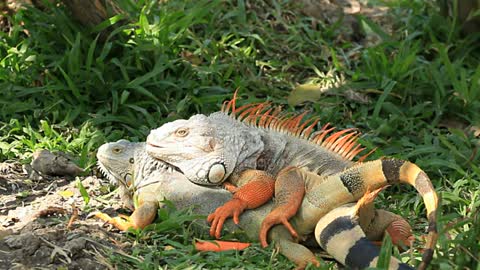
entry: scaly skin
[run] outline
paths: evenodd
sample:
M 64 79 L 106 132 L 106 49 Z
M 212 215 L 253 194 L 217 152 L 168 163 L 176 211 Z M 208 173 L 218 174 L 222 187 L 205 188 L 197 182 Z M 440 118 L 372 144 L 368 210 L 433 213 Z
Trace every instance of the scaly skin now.
M 147 153 L 180 169 L 191 182 L 207 185 L 217 185 L 227 180 L 240 187 L 238 192 L 242 191 L 243 198 L 234 197 L 233 202 L 223 206 L 208 217 L 212 224 L 211 232 L 218 237 L 224 220 L 232 215 L 237 220 L 239 212 L 249 208 L 249 202 L 257 200 L 250 208 L 269 201 L 271 196 L 258 191 L 262 185 L 267 187 L 261 190 L 270 190 L 271 181 L 260 182 L 255 179 L 244 185 L 243 173 L 250 170 L 263 171 L 263 177 L 270 175 L 275 183 L 275 206 L 263 222 L 260 232 L 260 240 L 263 246 L 267 246 L 266 235 L 270 228 L 276 224 L 283 223 L 294 237 L 303 237 L 313 231 L 316 221 L 332 209 L 357 200 L 369 189 L 375 189 L 398 182 L 410 184 L 417 189 L 426 204 L 429 223 L 429 233 L 423 260 L 419 269 L 424 269 L 431 260 L 437 237 L 436 220 L 436 211 L 438 207 L 437 195 L 427 175 L 414 164 L 402 160 L 388 159 L 365 163 L 359 162 L 355 163 L 350 160 L 361 150 L 356 143 L 355 133 L 345 130 L 327 136 L 331 130 L 325 126 L 320 132 L 311 134 L 316 121 L 302 121 L 303 114 L 287 117 L 268 108 L 266 104 L 253 105 L 235 109 L 235 97 L 224 111 L 208 115 L 196 115 L 187 120 L 178 120 L 167 124 L 151 132 L 147 139 Z M 292 218 L 300 209 L 300 215 L 305 208 L 305 195 L 317 186 L 321 186 L 319 195 L 311 192 L 310 200 L 323 201 L 324 205 L 315 205 L 316 210 L 308 210 L 317 213 L 315 219 L 309 218 L 302 220 L 302 231 L 295 230 L 290 221 L 298 220 L 299 214 Z M 358 170 L 362 173 L 354 174 L 352 170 Z
M 123 201 L 128 205 L 132 205 L 136 195 L 138 203 L 132 216 L 125 218 L 112 218 L 99 212 L 97 216 L 123 230 L 133 227 L 141 229 L 152 222 L 159 206 L 160 208 L 164 199 L 170 200 L 180 208 L 195 205 L 199 206 L 194 209 L 196 214 L 207 214 L 226 202 L 231 198 L 231 194 L 226 190 L 208 188 L 193 184 L 182 174 L 151 158 L 146 154 L 143 143 L 133 143 L 123 140 L 117 142 L 105 144 L 99 149 L 97 154 L 99 165 L 108 178 L 119 185 Z M 358 229 L 360 226 L 365 229 L 368 239 L 379 241 L 383 235 L 377 232 L 390 230 L 394 237 L 399 237 L 406 241 L 411 234 L 404 238 L 402 232 L 411 230 L 410 226 L 399 216 L 387 211 L 373 209 L 373 196 L 368 200 L 361 201 L 357 206 L 351 204 L 348 213 L 353 218 L 344 220 L 349 231 L 356 237 L 351 239 L 361 239 L 366 236 L 363 231 Z M 318 261 L 310 250 L 295 242 L 289 233 L 282 227 L 276 226 L 271 231 L 269 238 L 275 242 L 281 253 L 297 264 L 299 268 L 303 268 L 309 262 L 319 265 Z M 349 239 L 340 239 L 333 245 L 331 241 L 324 241 L 323 246 L 329 248 L 341 262 L 352 268 L 371 264 L 371 260 L 363 260 L 363 253 L 356 254 L 351 252 L 349 247 L 358 247 L 369 250 L 369 259 L 378 257 L 378 249 L 370 241 L 353 242 Z M 256 239 L 263 219 L 271 210 L 274 204 L 270 202 L 265 205 L 242 215 L 239 221 L 239 227 L 244 230 L 250 239 Z M 406 265 L 400 264 L 395 258 L 392 262 L 392 269 L 410 269 Z M 231 222 L 227 222 L 226 227 L 231 231 L 239 228 Z M 337 212 L 339 217 L 347 212 L 345 207 Z M 334 235 L 341 231 L 327 231 L 324 235 Z M 399 221 L 403 221 L 407 225 L 397 226 L 391 226 Z M 327 224 L 323 218 L 319 218 L 317 224 Z M 319 229 L 317 233 L 322 234 L 323 230 Z M 331 217 L 328 213 L 325 217 Z M 339 248 L 333 247 L 338 244 Z
M 211 234 L 219 238 L 223 221 L 232 215 L 237 220 L 236 215 L 246 209 L 251 209 L 269 201 L 272 197 L 272 192 L 262 193 L 258 190 L 271 190 L 271 182 L 275 187 L 275 208 L 265 221 L 261 234 L 263 240 L 269 228 L 275 224 L 283 223 L 294 237 L 298 236 L 288 221 L 297 211 L 305 191 L 303 179 L 288 177 L 288 172 L 304 168 L 322 175 L 331 175 L 355 164 L 350 159 L 360 150 L 355 141 L 354 133 L 347 134 L 343 131 L 338 132 L 325 139 L 325 145 L 313 144 L 309 141 L 291 135 L 279 126 L 289 126 L 291 121 L 298 129 L 301 118 L 293 117 L 284 121 L 262 121 L 263 114 L 258 123 L 262 128 L 246 124 L 223 112 L 218 112 L 209 116 L 199 115 L 192 116 L 189 120 L 178 120 L 167 124 L 151 132 L 147 139 L 147 153 L 180 169 L 190 181 L 204 185 L 219 185 L 226 180 L 240 187 L 238 192 L 243 194 L 242 199 L 237 196 L 233 198 L 233 202 L 225 205 L 207 218 L 212 222 Z M 245 185 L 244 172 L 251 170 L 263 173 L 262 178 L 271 177 L 272 181 L 261 181 L 255 178 Z M 332 129 L 326 129 L 311 138 L 321 142 Z M 313 130 L 314 122 L 310 126 L 302 125 L 305 129 L 302 136 L 307 137 Z M 274 118 L 278 113 L 267 114 L 266 118 Z M 258 113 L 257 107 L 252 107 L 256 110 L 245 110 L 251 113 Z M 245 115 L 239 112 L 239 118 Z M 261 245 L 266 245 L 264 240 Z M 249 203 L 255 200 L 255 204 Z

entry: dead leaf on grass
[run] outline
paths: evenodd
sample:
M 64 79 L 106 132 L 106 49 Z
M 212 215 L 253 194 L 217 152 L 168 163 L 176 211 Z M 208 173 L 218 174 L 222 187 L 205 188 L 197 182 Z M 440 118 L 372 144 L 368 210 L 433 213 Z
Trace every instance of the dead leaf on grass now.
M 296 86 L 291 92 L 287 100 L 291 106 L 295 106 L 307 101 L 316 101 L 320 99 L 323 94 L 330 91 L 330 90 L 337 89 L 346 83 L 343 74 L 338 75 L 332 70 L 329 71 L 325 73 L 318 71 L 316 72 L 320 76 L 309 82 L 302 84 Z
M 181 51 L 180 56 L 185 60 L 190 63 L 194 66 L 197 66 L 201 64 L 202 63 L 202 59 L 198 56 L 191 52 L 186 50 L 182 50 L 184 51 Z
M 477 126 L 473 125 L 469 127 L 468 130 L 473 133 L 474 137 L 479 138 L 480 136 L 480 126 Z
M 70 190 L 63 190 L 65 191 L 60 191 L 57 193 L 65 199 L 67 199 L 73 196 L 74 194 L 74 192 Z
M 78 218 L 78 209 L 74 203 L 72 203 L 72 214 L 67 225 L 67 229 L 70 230 L 73 225 L 73 224 Z
M 315 101 L 321 98 L 322 93 L 328 90 L 324 88 L 322 92 L 322 90 L 320 84 L 316 84 L 306 83 L 308 84 L 303 84 L 299 85 L 293 89 L 288 98 L 288 102 L 291 106 L 295 106 L 300 104 L 306 101 Z

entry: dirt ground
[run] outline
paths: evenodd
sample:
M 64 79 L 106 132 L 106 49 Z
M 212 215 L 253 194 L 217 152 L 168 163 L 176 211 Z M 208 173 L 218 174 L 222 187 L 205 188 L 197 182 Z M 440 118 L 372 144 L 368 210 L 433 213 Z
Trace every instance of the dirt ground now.
M 0 269 L 112 269 L 107 257 L 114 252 L 128 252 L 129 243 L 122 234 L 95 218 L 87 216 L 87 211 L 83 211 L 85 204 L 84 200 L 76 186 L 76 180 L 58 177 L 30 179 L 20 164 L 11 164 L 1 163 L 0 171 Z M 88 205 L 89 209 L 102 208 L 108 213 L 113 213 L 122 207 L 118 197 L 115 193 L 109 193 L 108 187 L 108 181 L 94 176 L 79 177 L 91 198 Z M 101 200 L 98 195 L 103 195 L 107 197 L 109 201 Z M 69 227 L 71 216 L 77 216 Z

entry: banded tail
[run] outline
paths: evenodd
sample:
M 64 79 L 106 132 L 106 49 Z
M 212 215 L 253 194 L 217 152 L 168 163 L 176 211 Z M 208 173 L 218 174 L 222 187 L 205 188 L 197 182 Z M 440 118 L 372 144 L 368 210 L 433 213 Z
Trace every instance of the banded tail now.
M 436 192 L 427 174 L 416 165 L 411 162 L 393 159 L 382 159 L 381 161 L 383 172 L 387 179 L 394 182 L 397 178 L 399 182 L 407 183 L 414 187 L 420 194 L 425 204 L 427 210 L 428 228 L 427 243 L 422 257 L 422 261 L 418 268 L 420 270 L 425 270 L 432 259 L 438 236 L 437 223 L 437 218 L 436 216 L 439 205 L 438 204 L 439 200 Z
M 429 222 L 427 240 L 426 246 L 422 257 L 422 261 L 418 268 L 420 270 L 426 269 L 432 259 L 438 235 L 436 215 L 438 207 L 438 197 L 427 174 L 416 165 L 410 162 L 402 160 L 389 158 L 386 158 L 367 162 L 360 163 L 340 173 L 328 177 L 336 177 L 336 181 L 340 181 L 347 190 L 353 195 L 355 199 L 359 199 L 368 190 L 374 190 L 384 186 L 399 182 L 403 183 L 407 183 L 415 188 L 421 196 L 426 206 L 428 222 Z
M 376 267 L 380 253 L 380 249 L 367 239 L 357 220 L 351 216 L 356 212 L 355 204 L 350 204 L 336 208 L 321 218 L 317 224 L 315 231 L 315 237 L 320 246 L 342 264 L 353 269 L 362 269 L 370 267 Z M 409 265 L 402 263 L 395 257 L 391 257 L 390 264 L 388 269 L 409 270 L 414 270 Z

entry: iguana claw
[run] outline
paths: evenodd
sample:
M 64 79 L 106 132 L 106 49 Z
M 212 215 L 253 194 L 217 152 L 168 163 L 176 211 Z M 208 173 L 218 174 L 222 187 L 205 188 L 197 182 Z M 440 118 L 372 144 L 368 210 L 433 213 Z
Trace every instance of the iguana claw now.
M 263 171 L 257 170 L 246 170 L 238 177 L 248 182 L 239 188 L 237 188 L 231 184 L 224 184 L 224 187 L 234 194 L 231 200 L 215 210 L 215 212 L 209 215 L 207 219 L 208 222 L 212 223 L 210 230 L 210 235 L 220 238 L 222 228 L 224 223 L 227 218 L 232 217 L 235 224 L 239 224 L 239 215 L 246 209 L 254 209 L 264 204 L 273 197 L 275 184 L 275 179 Z
M 298 234 L 283 213 L 280 213 L 280 211 L 276 211 L 274 210 L 263 220 L 260 231 L 259 236 L 260 242 L 263 248 L 268 246 L 267 237 L 268 232 L 271 228 L 272 227 L 277 224 L 283 224 L 289 232 L 293 238 L 297 239 L 298 238 Z
M 98 212 L 93 215 L 107 223 L 111 224 L 115 227 L 122 231 L 126 231 L 130 228 L 134 227 L 134 226 L 131 222 L 128 216 L 116 217 L 112 218 L 107 214 L 100 212 Z
M 412 229 L 410 225 L 407 221 L 403 219 L 399 219 L 399 220 L 394 221 L 387 227 L 386 231 L 389 235 L 391 237 L 392 243 L 396 246 L 401 250 L 405 250 L 405 248 L 410 248 L 412 247 L 415 240 L 415 239 L 412 233 Z
M 229 201 L 222 206 L 217 208 L 214 213 L 210 214 L 207 218 L 207 220 L 211 225 L 210 231 L 210 235 L 216 237 L 217 239 L 221 237 L 221 232 L 224 223 L 227 218 L 232 217 L 235 224 L 239 224 L 239 216 L 245 209 L 249 205 L 245 201 L 238 199 L 233 198 L 233 199 Z

